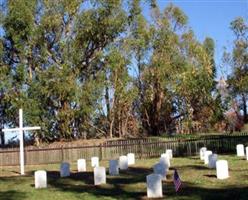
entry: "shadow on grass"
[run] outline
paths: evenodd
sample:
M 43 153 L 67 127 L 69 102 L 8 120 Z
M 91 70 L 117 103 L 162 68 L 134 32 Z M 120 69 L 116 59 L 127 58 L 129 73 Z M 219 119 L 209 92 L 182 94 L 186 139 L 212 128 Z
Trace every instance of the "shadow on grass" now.
M 200 187 L 200 184 L 195 185 L 187 182 L 183 182 L 179 192 L 175 193 L 174 185 L 172 179 L 167 181 L 163 182 L 163 191 L 164 199 L 189 200 L 197 199 L 206 200 L 247 200 L 248 192 L 248 187 L 231 186 L 223 188 L 212 188 Z M 106 185 L 97 186 L 91 185 L 71 185 L 70 183 L 62 182 L 58 183 L 54 182 L 52 186 L 64 192 L 82 193 L 86 192 L 96 197 L 97 198 L 101 199 L 105 197 L 109 197 L 117 199 L 137 199 L 139 200 L 148 199 L 146 196 L 146 188 L 144 188 L 140 191 L 137 191 L 137 188 L 127 189 L 124 188 L 125 185 L 131 184 L 131 182 L 124 183 L 120 183 L 114 182 L 110 183 L 108 178 Z
M 105 197 L 110 197 L 116 199 L 147 199 L 146 194 L 146 176 L 152 173 L 152 169 L 146 168 L 135 167 L 131 167 L 126 171 L 121 171 L 119 176 L 107 176 L 107 184 L 96 186 L 94 185 L 94 181 L 93 172 L 71 173 L 71 176 L 66 178 L 60 178 L 60 173 L 56 171 L 48 171 L 48 188 L 54 188 L 62 192 L 71 192 L 77 194 L 83 194 L 87 196 L 86 192 L 87 193 L 97 198 L 101 199 Z M 191 200 L 195 199 L 208 200 L 225 200 L 247 200 L 248 192 L 248 186 L 240 187 L 236 185 L 218 188 L 214 188 L 214 186 L 206 187 L 205 188 L 204 183 L 193 184 L 188 182 L 182 182 L 182 186 L 178 193 L 175 192 L 172 175 L 170 174 L 166 181 L 163 181 L 163 189 L 164 199 L 183 200 Z M 186 166 L 180 168 L 182 169 L 189 168 L 200 169 L 204 170 L 209 168 L 204 166 L 190 165 Z M 203 175 L 217 180 L 215 181 L 218 182 L 215 175 Z M 10 200 L 15 199 L 21 199 L 25 197 L 18 197 L 16 198 L 9 198 Z M 2 198 L 0 195 L 0 199 L 6 199 L 8 198 Z M 178 169 L 181 167 L 175 167 Z M 171 168 L 172 171 L 175 168 Z
M 26 198 L 26 194 L 23 192 L 19 192 L 12 190 L 7 190 L 9 191 L 0 192 L 0 200 L 21 200 Z
M 78 172 L 70 173 L 70 176 L 69 177 L 65 177 L 61 178 L 60 176 L 60 172 L 56 171 L 48 171 L 47 174 L 48 178 L 53 181 L 56 180 L 70 180 L 84 182 L 86 184 L 94 184 L 94 179 L 93 172 Z
M 153 172 L 151 169 L 143 168 L 130 167 L 127 171 L 121 171 L 119 176 L 107 176 L 107 184 L 100 185 L 96 186 L 94 184 L 94 177 L 92 172 L 72 173 L 70 177 L 65 178 L 61 179 L 59 172 L 53 171 L 48 172 L 49 185 L 53 187 L 62 191 L 69 192 L 81 193 L 86 192 L 91 194 L 97 197 L 110 197 L 118 199 L 144 199 L 146 196 L 146 190 L 142 190 L 142 192 L 133 190 L 128 190 L 124 187 L 133 184 L 140 184 L 138 183 L 144 184 L 146 181 L 146 176 Z M 74 181 L 80 181 L 77 183 Z
M 205 176 L 204 174 L 205 177 L 214 178 L 216 179 L 218 177 L 215 175 L 206 174 Z
M 48 186 L 47 190 L 50 190 L 51 196 L 54 189 L 61 191 L 61 198 L 64 193 L 70 192 L 76 195 L 83 195 L 83 199 L 89 195 L 93 196 L 97 199 L 102 199 L 108 197 L 115 199 L 136 199 L 140 200 L 147 199 L 146 194 L 146 176 L 152 172 L 153 169 L 136 167 L 131 167 L 126 171 L 121 171 L 120 176 L 107 176 L 107 184 L 96 186 L 93 183 L 93 172 L 71 173 L 71 176 L 66 178 L 60 178 L 60 173 L 57 171 L 47 171 L 48 179 Z M 248 192 L 248 186 L 229 185 L 223 187 L 222 185 L 216 186 L 215 185 L 207 186 L 203 183 L 194 184 L 190 182 L 182 182 L 182 186 L 176 194 L 174 187 L 172 174 L 171 172 L 166 181 L 163 181 L 163 189 L 164 199 L 183 200 L 217 200 L 247 200 Z M 20 200 L 27 199 L 26 193 L 16 191 L 12 189 L 4 192 L 0 192 L 0 200 L 13 200 L 15 199 Z M 22 181 L 26 180 L 26 177 L 12 177 L 4 178 L 4 181 L 10 180 L 15 181 L 15 184 L 21 184 Z M 215 175 L 203 175 L 216 180 L 216 184 L 221 180 L 217 180 Z M 195 167 L 194 165 L 188 165 L 182 168 L 189 168 Z M 29 173 L 33 175 L 33 172 Z
M 56 180 L 52 181 L 48 184 L 64 192 L 83 193 L 88 193 L 95 196 L 100 198 L 105 197 L 110 197 L 118 199 L 140 199 L 146 195 L 146 194 L 142 192 L 128 191 L 124 190 L 123 185 L 122 183 L 116 184 L 118 183 L 111 183 L 111 185 L 109 185 L 109 179 L 107 179 L 107 184 L 100 185 L 96 186 L 92 184 L 87 184 L 73 185 L 69 182 L 65 181 L 61 182 L 57 182 Z
M 187 183 L 183 182 L 179 192 L 176 193 L 174 187 L 173 183 L 169 183 L 168 185 L 164 186 L 163 187 L 164 194 L 165 198 L 168 197 L 175 197 L 175 199 L 192 199 L 211 200 L 217 200 L 215 199 L 222 200 L 247 200 L 248 192 L 248 187 L 230 186 L 223 188 L 212 188 L 200 187 L 199 185 L 195 185 L 190 183 Z
M 184 166 L 172 167 L 169 169 L 173 170 L 177 169 L 178 170 L 183 169 L 183 170 L 187 169 L 202 170 L 208 170 L 210 169 L 206 166 L 202 165 L 188 165 Z

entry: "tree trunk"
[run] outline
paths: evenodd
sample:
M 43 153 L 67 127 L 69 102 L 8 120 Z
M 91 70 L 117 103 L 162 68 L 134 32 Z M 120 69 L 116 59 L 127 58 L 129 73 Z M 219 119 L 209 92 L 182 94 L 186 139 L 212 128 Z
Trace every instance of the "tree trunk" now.
M 106 86 L 105 91 L 105 98 L 106 106 L 107 114 L 107 118 L 110 122 L 110 103 L 109 94 L 109 90 L 108 86 Z
M 113 128 L 114 120 L 113 118 L 110 124 L 109 137 L 112 138 L 113 136 Z
M 0 137 L 1 143 L 0 142 L 1 146 L 3 146 L 5 145 L 5 141 L 4 132 L 1 131 L 0 133 Z
M 0 143 L 1 141 L 0 146 L 4 146 L 5 145 L 5 141 L 4 132 L 0 130 Z M 2 127 L 0 127 L 1 129 L 4 128 L 4 120 L 2 119 L 1 121 Z
M 154 88 L 154 93 L 155 93 L 153 101 L 153 106 L 152 113 L 150 113 L 151 117 L 151 130 L 150 130 L 152 135 L 159 135 L 160 129 L 159 124 L 160 126 L 161 109 L 164 96 L 164 94 L 162 90 L 160 89 L 160 85 L 157 80 L 155 83 Z
M 247 110 L 246 97 L 244 93 L 242 96 L 242 99 L 243 109 L 244 119 L 244 123 L 247 123 L 248 121 Z

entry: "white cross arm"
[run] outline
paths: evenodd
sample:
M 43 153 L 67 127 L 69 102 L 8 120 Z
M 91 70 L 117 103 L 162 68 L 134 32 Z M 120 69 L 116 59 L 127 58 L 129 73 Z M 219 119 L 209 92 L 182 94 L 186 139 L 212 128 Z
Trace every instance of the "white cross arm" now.
M 23 131 L 34 130 L 39 130 L 42 128 L 38 127 L 26 127 L 22 128 L 14 128 L 6 129 L 2 129 L 3 132 L 11 132 L 23 130 Z

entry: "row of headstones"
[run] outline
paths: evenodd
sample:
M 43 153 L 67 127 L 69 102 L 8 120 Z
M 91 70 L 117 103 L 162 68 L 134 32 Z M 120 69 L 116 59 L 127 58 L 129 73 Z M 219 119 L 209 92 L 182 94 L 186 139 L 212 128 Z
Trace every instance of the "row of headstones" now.
M 110 160 L 109 163 L 109 172 L 110 176 L 119 175 L 119 169 L 124 170 L 128 169 L 128 166 L 135 164 L 135 155 L 132 153 L 128 153 L 126 157 L 125 155 L 119 157 L 119 160 Z M 105 167 L 103 167 L 99 166 L 99 158 L 97 157 L 92 157 L 91 160 L 91 166 L 93 167 L 94 175 L 94 184 L 96 185 L 105 184 L 106 182 L 106 171 Z M 45 170 L 39 170 L 35 172 L 35 188 L 46 188 L 47 186 L 47 174 Z M 70 176 L 70 164 L 66 162 L 63 162 L 60 167 L 60 177 L 66 177 Z M 86 170 L 86 160 L 84 159 L 79 159 L 77 162 L 77 166 L 78 172 L 85 172 Z
M 200 159 L 204 161 L 204 164 L 208 165 L 209 168 L 216 168 L 216 171 L 217 179 L 225 179 L 229 177 L 228 166 L 228 162 L 225 160 L 218 160 L 218 156 L 217 154 L 213 154 L 212 151 L 208 150 L 207 149 L 206 147 L 202 147 L 200 150 Z
M 151 174 L 146 177 L 147 185 L 147 194 L 148 198 L 154 198 L 163 196 L 162 185 L 162 180 L 166 180 L 166 176 L 169 170 L 170 164 L 170 159 L 172 159 L 172 150 L 168 149 L 170 150 L 166 150 L 166 153 L 162 154 L 158 163 L 153 166 L 153 174 Z M 217 154 L 214 154 L 205 147 L 200 148 L 200 160 L 204 160 L 204 164 L 208 164 L 209 168 L 216 168 L 217 178 L 220 179 L 225 179 L 229 177 L 228 168 L 228 162 L 225 160 L 218 160 Z M 109 171 L 110 175 L 119 175 L 119 168 L 123 170 L 128 168 L 128 165 L 135 163 L 135 159 L 134 154 L 129 154 L 126 156 L 120 156 L 119 161 L 115 160 L 109 160 Z M 106 183 L 106 172 L 104 167 L 99 167 L 99 161 L 98 157 L 92 157 L 91 162 L 91 166 L 94 167 L 94 177 L 95 185 L 103 184 Z M 86 171 L 86 163 L 84 159 L 80 159 L 78 162 L 78 171 Z M 237 156 L 244 156 L 244 146 L 239 144 L 237 147 Z M 46 171 L 40 171 L 41 181 L 44 180 L 46 188 Z M 246 154 L 248 151 L 248 146 L 246 149 Z M 35 178 L 37 173 L 39 173 L 39 171 L 35 173 Z M 40 185 L 36 184 L 40 188 Z M 34 182 L 36 183 L 36 178 Z
M 166 154 L 162 154 L 159 162 L 153 166 L 154 173 L 149 175 L 146 177 L 147 181 L 147 194 L 148 198 L 158 198 L 163 197 L 162 184 L 162 180 L 166 180 L 166 176 L 170 166 L 170 160 L 172 157 L 172 150 L 168 150 L 167 149 Z M 205 147 L 204 147 L 200 149 L 200 160 L 204 160 L 204 164 L 206 164 L 211 168 L 216 168 L 217 178 L 220 179 L 225 179 L 229 177 L 228 168 L 228 162 L 225 160 L 218 160 L 218 158 L 217 154 L 214 154 Z M 237 155 L 240 156 L 244 156 L 244 146 L 240 145 L 237 145 Z M 246 147 L 246 153 L 248 153 L 248 147 Z
M 166 153 L 162 153 L 158 163 L 153 166 L 153 174 L 151 174 L 146 177 L 147 185 L 147 194 L 148 198 L 155 198 L 163 196 L 162 185 L 162 180 L 166 180 L 166 176 L 169 170 L 170 164 L 170 160 L 173 156 L 172 154 L 172 150 L 166 150 Z M 120 156 L 119 160 L 109 160 L 109 175 L 119 175 L 119 169 L 124 170 L 128 169 L 128 166 L 135 164 L 135 155 L 131 153 L 126 156 Z M 104 167 L 99 167 L 99 157 L 91 157 L 91 166 L 94 167 L 94 185 L 106 184 L 106 171 Z M 47 188 L 47 174 L 45 170 L 40 170 L 35 172 L 35 188 Z M 70 176 L 70 164 L 65 162 L 61 164 L 60 171 L 60 177 L 66 177 Z M 79 159 L 77 163 L 79 173 L 86 171 L 86 163 L 85 159 Z
M 218 160 L 217 155 L 218 154 L 213 154 L 212 151 L 207 150 L 207 148 L 206 147 L 202 147 L 200 150 L 200 159 L 203 160 L 204 160 L 204 164 L 208 164 L 208 167 L 211 168 L 216 168 L 216 174 L 218 179 L 225 179 L 229 177 L 228 166 L 228 162 L 225 160 Z M 242 144 L 238 144 L 236 147 L 237 156 L 245 156 L 244 145 Z M 248 161 L 248 147 L 246 147 L 246 158 Z
M 163 197 L 162 182 L 164 180 L 166 180 L 166 176 L 169 170 L 170 166 L 170 161 L 173 157 L 172 150 L 167 148 L 166 153 L 161 154 L 161 156 L 158 163 L 156 163 L 153 167 L 153 173 L 147 176 L 146 175 L 147 187 L 147 197 L 150 198 L 159 198 Z

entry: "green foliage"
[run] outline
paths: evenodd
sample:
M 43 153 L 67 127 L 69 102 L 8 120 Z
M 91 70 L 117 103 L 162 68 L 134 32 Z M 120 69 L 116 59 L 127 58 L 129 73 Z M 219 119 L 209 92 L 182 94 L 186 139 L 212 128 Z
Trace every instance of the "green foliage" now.
M 155 0 L 147 1 L 150 6 L 152 20 L 148 20 L 143 15 L 142 1 L 138 0 L 123 1 L 119 0 L 92 0 L 88 1 L 76 0 L 69 1 L 65 0 L 18 0 L 14 1 L 6 1 L 6 6 L 1 11 L 2 18 L 0 22 L 4 32 L 3 36 L 0 40 L 0 113 L 2 125 L 15 126 L 17 121 L 16 112 L 19 107 L 24 108 L 26 123 L 30 125 L 41 125 L 42 131 L 33 132 L 33 140 L 38 144 L 43 141 L 69 140 L 80 138 L 103 137 L 131 137 L 140 134 L 158 135 L 165 132 L 169 133 L 174 132 L 176 128 L 184 126 L 180 132 L 196 132 L 195 123 L 201 131 L 209 129 L 221 116 L 222 109 L 218 106 L 218 112 L 214 112 L 220 102 L 212 97 L 215 73 L 214 50 L 214 41 L 210 38 L 206 38 L 202 44 L 195 38 L 193 32 L 188 25 L 188 19 L 181 9 L 171 3 L 161 12 Z M 233 52 L 235 63 L 243 63 L 242 58 L 246 47 L 241 39 L 236 44 L 238 48 Z M 241 19 L 231 25 L 236 31 L 239 37 L 243 39 L 243 33 L 246 29 Z M 243 93 L 247 87 L 247 78 L 239 79 L 238 86 L 233 87 L 233 91 L 242 90 Z M 236 75 L 244 72 L 236 70 Z
M 231 29 L 235 35 L 234 46 L 232 50 L 232 53 L 229 54 L 229 58 L 228 63 L 231 67 L 232 68 L 232 72 L 228 79 L 230 94 L 235 98 L 241 102 L 240 106 L 243 111 L 244 118 L 244 122 L 248 122 L 247 106 L 248 94 L 248 25 L 246 21 L 242 18 L 236 18 L 235 20 L 231 22 Z

